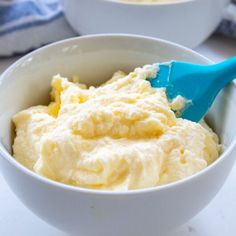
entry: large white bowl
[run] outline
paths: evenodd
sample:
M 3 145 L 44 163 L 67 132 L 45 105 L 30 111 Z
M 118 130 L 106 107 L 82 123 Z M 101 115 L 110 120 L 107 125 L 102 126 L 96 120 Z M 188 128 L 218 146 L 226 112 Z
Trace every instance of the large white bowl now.
M 0 148 L 0 165 L 2 173 L 12 190 L 25 205 L 37 215 L 49 223 L 64 231 L 78 235 L 95 236 L 141 236 L 145 235 L 156 236 L 173 228 L 187 221 L 207 205 L 223 185 L 231 169 L 235 159 L 236 131 L 235 121 L 236 107 L 236 87 L 233 83 L 219 95 L 208 117 L 211 124 L 220 137 L 226 149 L 219 159 L 209 167 L 197 174 L 176 183 L 154 188 L 124 192 L 98 191 L 69 186 L 44 178 L 28 170 L 17 162 L 11 155 L 11 143 L 12 139 L 11 126 L 11 118 L 16 112 L 30 106 L 47 102 L 52 75 L 60 73 L 64 76 L 79 75 L 82 82 L 89 84 L 100 84 L 110 77 L 113 72 L 119 69 L 130 71 L 137 66 L 149 63 L 165 61 L 174 59 L 202 63 L 210 63 L 209 60 L 190 50 L 166 41 L 143 37 L 124 35 L 98 35 L 71 39 L 56 43 L 40 49 L 24 57 L 13 65 L 1 76 L 0 85 L 0 137 L 1 141 Z
M 170 3 L 154 4 L 124 3 L 117 0 L 62 0 L 64 9 L 65 15 L 71 25 L 75 31 L 83 35 L 85 34 L 106 33 L 127 33 L 138 34 L 166 39 L 192 48 L 204 41 L 215 29 L 222 19 L 223 15 L 227 10 L 230 0 L 176 0 L 176 2 Z

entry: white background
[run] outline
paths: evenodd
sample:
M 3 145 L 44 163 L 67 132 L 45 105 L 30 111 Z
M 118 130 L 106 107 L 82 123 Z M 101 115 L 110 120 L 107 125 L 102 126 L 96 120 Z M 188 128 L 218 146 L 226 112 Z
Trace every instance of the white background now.
M 226 183 L 220 192 L 210 204 L 199 214 L 189 222 L 167 235 L 168 236 L 236 236 L 236 164 L 226 182 Z M 8 187 L 1 175 L 0 176 L 0 236 L 64 236 L 68 235 L 50 226 L 32 214 L 13 194 Z M 220 36 L 214 36 L 201 45 L 196 50 L 204 55 L 217 62 L 234 55 L 236 55 L 236 40 L 227 39 Z M 12 58 L 10 59 L 0 59 L 0 72 L 1 72 L 17 58 Z

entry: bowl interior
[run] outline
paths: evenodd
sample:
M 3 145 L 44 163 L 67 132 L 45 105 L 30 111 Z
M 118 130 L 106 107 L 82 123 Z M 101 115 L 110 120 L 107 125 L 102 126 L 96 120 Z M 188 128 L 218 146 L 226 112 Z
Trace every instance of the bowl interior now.
M 60 73 L 63 76 L 70 77 L 74 75 L 78 75 L 81 82 L 91 85 L 98 85 L 110 78 L 113 72 L 118 70 L 131 71 L 136 67 L 151 63 L 173 60 L 180 60 L 198 63 L 210 63 L 207 59 L 185 48 L 159 40 L 134 36 L 115 35 L 111 36 L 91 36 L 72 39 L 61 42 L 45 47 L 26 56 L 9 68 L 2 76 L 0 82 L 0 138 L 1 142 L 6 149 L 11 153 L 11 148 L 13 135 L 11 119 L 14 114 L 21 110 L 34 105 L 42 104 L 46 104 L 49 100 L 50 83 L 53 75 Z M 225 147 L 229 146 L 235 137 L 236 129 L 234 118 L 236 114 L 236 88 L 235 84 L 230 84 L 218 97 L 208 115 L 208 121 L 213 129 L 217 132 L 220 137 L 221 141 Z

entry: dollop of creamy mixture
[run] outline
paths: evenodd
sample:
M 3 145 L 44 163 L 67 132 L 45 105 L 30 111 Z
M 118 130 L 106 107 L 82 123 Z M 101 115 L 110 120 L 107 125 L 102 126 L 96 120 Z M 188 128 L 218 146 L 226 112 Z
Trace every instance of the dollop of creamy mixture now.
M 16 135 L 13 146 L 14 156 L 23 165 L 41 175 L 56 181 L 71 185 L 87 188 L 122 191 L 152 187 L 177 181 L 200 171 L 217 159 L 219 154 L 219 145 L 217 136 L 204 124 L 196 123 L 176 117 L 171 108 L 171 103 L 176 109 L 182 106 L 184 100 L 168 101 L 166 96 L 165 89 L 154 89 L 146 79 L 153 77 L 159 72 L 156 65 L 148 66 L 141 67 L 127 75 L 120 71 L 115 73 L 109 81 L 97 88 L 93 87 L 86 88 L 84 84 L 78 82 L 71 82 L 57 74 L 52 81 L 51 103 L 47 106 L 35 106 L 17 113 L 13 118 L 16 129 Z

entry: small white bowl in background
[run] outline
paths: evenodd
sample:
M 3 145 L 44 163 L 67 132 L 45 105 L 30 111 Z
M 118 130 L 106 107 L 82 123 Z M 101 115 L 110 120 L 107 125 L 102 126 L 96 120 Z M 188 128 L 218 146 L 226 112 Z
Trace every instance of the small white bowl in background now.
M 236 131 L 235 121 L 236 109 L 236 85 L 232 83 L 218 97 L 207 118 L 210 124 L 218 134 L 225 149 L 223 153 L 218 160 L 204 170 L 192 176 L 178 182 L 164 186 L 125 192 L 119 192 L 92 190 L 61 184 L 40 176 L 30 171 L 16 161 L 11 155 L 12 134 L 11 119 L 14 114 L 23 109 L 38 104 L 48 102 L 50 86 L 52 76 L 58 73 L 65 76 L 79 75 L 82 83 L 97 85 L 110 78 L 113 72 L 120 69 L 130 71 L 138 66 L 150 63 L 167 61 L 173 59 L 205 64 L 210 63 L 208 59 L 188 49 L 166 41 L 145 37 L 126 35 L 96 35 L 71 39 L 49 45 L 33 52 L 19 60 L 2 74 L 0 83 L 0 167 L 3 175 L 12 190 L 28 208 L 42 219 L 60 229 L 75 235 L 98 236 L 141 236 L 145 235 L 156 236 L 168 231 L 184 223 L 194 216 L 208 204 L 220 189 L 225 181 L 235 161 Z
M 75 31 L 83 35 L 101 33 L 125 33 L 138 34 L 147 36 L 156 37 L 172 41 L 183 45 L 192 48 L 198 45 L 202 42 L 214 31 L 221 20 L 224 14 L 227 10 L 230 0 L 177 0 L 170 3 L 149 3 L 145 4 L 135 3 L 125 3 L 118 0 L 62 0 L 65 15 L 68 21 Z

